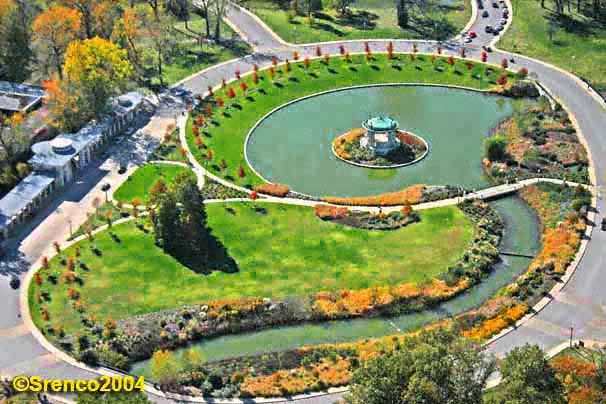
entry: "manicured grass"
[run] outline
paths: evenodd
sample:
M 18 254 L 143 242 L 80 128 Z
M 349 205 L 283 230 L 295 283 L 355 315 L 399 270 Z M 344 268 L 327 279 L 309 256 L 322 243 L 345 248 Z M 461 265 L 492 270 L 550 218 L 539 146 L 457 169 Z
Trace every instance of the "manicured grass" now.
M 212 122 L 199 132 L 204 143 L 202 147 L 196 146 L 191 128 L 192 124 L 191 119 L 187 126 L 188 142 L 193 155 L 201 164 L 206 165 L 215 174 L 242 186 L 251 186 L 262 182 L 247 165 L 244 158 L 244 142 L 248 132 L 260 118 L 275 108 L 297 98 L 323 91 L 355 85 L 389 83 L 395 82 L 448 84 L 480 89 L 487 89 L 494 86 L 496 78 L 503 73 L 503 69 L 480 64 L 471 64 L 472 69 L 468 70 L 466 64 L 471 62 L 457 59 L 454 66 L 447 65 L 446 59 L 438 58 L 433 64 L 430 55 L 417 55 L 413 62 L 410 55 L 396 55 L 397 59 L 390 60 L 384 55 L 376 55 L 373 62 L 367 63 L 363 55 L 354 55 L 349 63 L 342 58 L 332 58 L 326 66 L 321 60 L 312 60 L 310 66 L 306 71 L 302 63 L 292 64 L 290 73 L 283 72 L 283 66 L 277 68 L 274 80 L 270 80 L 267 70 L 259 72 L 260 81 L 256 86 L 252 81 L 250 75 L 241 79 L 249 86 L 245 97 L 236 82 L 231 87 L 236 91 L 235 99 L 229 99 L 225 94 L 226 90 L 220 90 L 215 94 L 226 102 L 224 107 L 214 109 Z M 206 157 L 208 147 L 213 151 L 213 161 L 207 162 Z M 243 167 L 246 175 L 243 179 L 237 175 L 239 165 Z M 224 158 L 228 166 L 226 170 L 221 170 L 218 163 Z M 515 79 L 510 74 L 510 81 Z
M 422 282 L 444 271 L 457 260 L 471 241 L 474 226 L 456 206 L 423 211 L 420 222 L 395 231 L 366 231 L 337 225 L 317 219 L 312 208 L 256 203 L 267 211 L 261 214 L 251 203 L 207 205 L 208 221 L 214 235 L 220 240 L 239 266 L 239 271 L 231 274 L 216 271 L 209 275 L 199 275 L 181 265 L 155 245 L 152 233 L 142 231 L 132 223 L 114 226 L 113 230 L 99 233 L 93 241 L 79 242 L 80 261 L 86 264 L 87 270 L 79 267 L 75 270 L 83 282 L 67 285 L 60 275 L 64 269 L 58 257 L 51 260 L 51 268 L 45 273 L 56 273 L 60 279 L 56 285 L 50 283 L 44 275 L 42 286 L 32 282 L 30 302 L 35 323 L 42 329 L 46 323 L 41 317 L 36 295 L 41 290 L 49 294 L 51 301 L 41 303 L 50 312 L 50 325 L 64 328 L 68 332 L 80 329 L 81 322 L 67 295 L 67 287 L 73 287 L 78 291 L 86 307 L 85 317 L 93 313 L 98 321 L 110 318 L 118 319 L 139 314 L 217 299 L 262 296 L 298 296 L 325 290 L 356 289 L 379 285 L 391 285 L 409 281 Z M 64 258 L 76 255 L 75 246 L 61 253 Z M 95 245 L 101 252 L 100 257 L 92 252 L 90 245 Z
M 193 174 L 190 169 L 179 166 L 167 164 L 147 164 L 136 170 L 117 190 L 113 196 L 116 200 L 129 203 L 137 197 L 143 203 L 147 202 L 149 197 L 149 192 L 151 188 L 157 180 L 161 179 L 167 184 L 173 182 L 176 176 L 183 173 L 189 173 Z
M 541 8 L 539 1 L 513 0 L 513 24 L 498 44 L 501 48 L 534 57 L 553 64 L 584 77 L 597 84 L 606 84 L 606 24 L 597 22 L 586 16 L 576 13 L 576 1 L 572 15 L 566 10 L 566 18 L 558 20 L 553 11 L 554 3 L 550 1 L 545 2 L 547 9 Z M 551 41 L 549 37 L 549 21 L 554 18 L 559 22 Z
M 245 55 L 250 53 L 250 47 L 235 34 L 226 24 L 222 24 L 222 38 L 225 42 L 221 45 L 207 43 L 199 44 L 197 40 L 197 33 L 205 32 L 205 22 L 198 14 L 191 13 L 189 25 L 190 30 L 185 29 L 185 25 L 182 21 L 176 24 L 172 39 L 174 43 L 171 48 L 165 51 L 165 59 L 163 69 L 163 78 L 166 85 L 171 85 L 189 76 L 215 64 Z M 151 46 L 143 39 L 140 48 Z
M 410 28 L 402 29 L 397 24 L 397 16 L 395 2 L 386 0 L 364 0 L 356 1 L 351 7 L 352 16 L 341 17 L 334 8 L 324 1 L 324 10 L 315 14 L 311 22 L 304 16 L 294 16 L 291 11 L 285 10 L 276 2 L 257 0 L 244 2 L 246 7 L 258 16 L 278 35 L 285 40 L 292 43 L 309 43 L 342 40 L 389 38 L 399 39 L 403 38 L 414 39 L 444 39 L 454 36 L 465 27 L 471 16 L 471 7 L 470 0 L 462 0 L 444 1 L 441 7 L 431 8 L 423 7 L 421 13 L 417 7 L 411 7 Z

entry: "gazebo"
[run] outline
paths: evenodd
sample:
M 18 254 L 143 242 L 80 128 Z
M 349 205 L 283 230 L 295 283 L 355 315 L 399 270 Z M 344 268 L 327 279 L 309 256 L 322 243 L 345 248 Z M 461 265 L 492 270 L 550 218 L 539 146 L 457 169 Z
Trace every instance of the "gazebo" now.
M 400 146 L 400 141 L 396 135 L 399 125 L 397 121 L 387 116 L 380 116 L 367 119 L 362 125 L 366 132 L 360 140 L 360 145 L 373 151 L 376 155 L 385 156 Z

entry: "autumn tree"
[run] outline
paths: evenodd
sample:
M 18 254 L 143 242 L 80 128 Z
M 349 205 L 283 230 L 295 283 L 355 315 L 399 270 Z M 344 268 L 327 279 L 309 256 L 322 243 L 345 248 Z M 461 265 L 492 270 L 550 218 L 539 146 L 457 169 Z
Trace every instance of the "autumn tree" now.
M 121 92 L 132 74 L 132 67 L 128 61 L 126 52 L 110 41 L 98 37 L 82 41 L 72 42 L 67 49 L 63 68 L 65 79 L 81 91 L 82 98 L 86 101 L 92 116 L 96 116 L 103 112 L 109 98 Z
M 15 164 L 17 158 L 29 145 L 29 138 L 23 128 L 23 116 L 20 114 L 15 114 L 9 118 L 3 118 L 0 114 L 0 161 L 7 163 L 12 173 L 7 174 L 17 177 L 18 175 Z
M 116 22 L 113 29 L 112 37 L 121 47 L 127 51 L 128 58 L 134 68 L 138 70 L 142 69 L 141 60 L 141 52 L 138 45 L 145 34 L 143 29 L 144 19 L 138 11 L 132 7 L 127 7 L 124 11 L 121 17 Z
M 96 35 L 106 39 L 110 39 L 113 32 L 113 29 L 116 22 L 121 16 L 122 10 L 115 1 L 109 0 L 104 0 L 99 2 L 94 6 L 92 14 L 93 16 L 94 31 Z
M 48 55 L 48 60 L 47 64 L 62 78 L 62 68 L 64 56 L 68 46 L 73 41 L 79 38 L 81 27 L 81 16 L 79 11 L 62 6 L 55 6 L 47 9 L 38 16 L 33 23 L 34 39 L 39 47 L 42 54 Z
M 72 9 L 79 11 L 81 19 L 81 26 L 83 30 L 85 37 L 89 39 L 93 38 L 95 33 L 94 26 L 94 11 L 100 0 L 60 0 L 59 4 Z

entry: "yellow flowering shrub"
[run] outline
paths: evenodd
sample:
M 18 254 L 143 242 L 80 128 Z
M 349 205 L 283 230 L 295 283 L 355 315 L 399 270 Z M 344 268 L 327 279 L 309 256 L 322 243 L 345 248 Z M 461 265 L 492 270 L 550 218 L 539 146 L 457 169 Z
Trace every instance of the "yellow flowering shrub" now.
M 502 313 L 492 318 L 486 320 L 479 325 L 463 332 L 462 335 L 467 338 L 478 340 L 485 340 L 497 334 L 504 329 L 514 324 L 518 320 L 522 318 L 528 311 L 528 307 L 522 304 L 518 304 L 509 308 Z

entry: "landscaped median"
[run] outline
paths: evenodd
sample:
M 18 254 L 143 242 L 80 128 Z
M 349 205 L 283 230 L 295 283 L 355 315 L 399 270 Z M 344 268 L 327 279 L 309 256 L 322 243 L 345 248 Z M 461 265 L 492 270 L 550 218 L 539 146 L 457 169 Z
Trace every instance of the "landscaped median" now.
M 470 60 L 434 55 L 412 54 L 382 54 L 350 55 L 343 49 L 344 55 L 339 57 L 325 55 L 319 46 L 317 52 L 321 57 L 301 60 L 296 51 L 292 58 L 299 61 L 279 64 L 277 60 L 269 68 L 262 70 L 255 69 L 251 74 L 242 77 L 238 72 L 235 79 L 226 77 L 222 86 L 203 99 L 199 106 L 194 110 L 187 124 L 187 140 L 193 156 L 212 173 L 241 186 L 251 187 L 264 182 L 251 168 L 245 158 L 245 142 L 250 129 L 262 118 L 273 110 L 293 100 L 326 91 L 352 86 L 391 83 L 412 83 L 461 86 L 474 89 L 502 91 L 502 87 L 508 87 L 517 82 L 518 76 L 500 67 L 474 62 Z
M 485 204 L 467 204 L 461 207 L 465 213 L 454 207 L 422 211 L 420 221 L 395 230 L 367 231 L 320 220 L 309 207 L 252 203 L 208 204 L 209 221 L 213 234 L 239 266 L 234 274 L 216 271 L 208 275 L 197 274 L 182 266 L 155 246 L 146 219 L 115 226 L 67 249 L 43 265 L 31 284 L 30 299 L 32 317 L 46 337 L 83 361 L 127 368 L 132 361 L 149 358 L 157 349 L 177 347 L 200 338 L 301 322 L 389 314 L 420 310 L 453 297 L 478 281 L 496 259 L 500 228 L 499 220 Z

